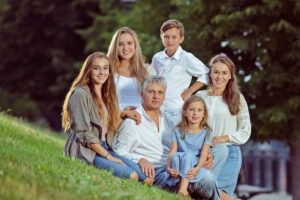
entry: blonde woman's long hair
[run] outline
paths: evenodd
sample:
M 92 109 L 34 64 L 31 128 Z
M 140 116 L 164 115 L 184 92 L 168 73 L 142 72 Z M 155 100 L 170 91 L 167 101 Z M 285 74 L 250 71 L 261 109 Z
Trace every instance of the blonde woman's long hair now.
M 182 140 L 184 140 L 186 136 L 186 133 L 188 129 L 188 121 L 187 117 L 184 113 L 187 109 L 190 104 L 194 102 L 200 102 L 203 104 L 204 108 L 204 115 L 202 120 L 199 124 L 199 128 L 205 128 L 206 130 L 206 137 L 208 137 L 210 133 L 210 129 L 211 130 L 207 122 L 208 114 L 207 108 L 205 103 L 203 99 L 201 97 L 194 95 L 190 97 L 185 101 L 185 102 L 182 109 L 182 118 L 181 122 L 176 126 L 179 127 L 180 127 L 184 135 L 183 134 Z
M 134 56 L 133 56 L 130 61 L 131 65 L 130 71 L 131 69 L 131 75 L 136 78 L 139 83 L 142 84 L 145 79 L 149 75 L 144 65 L 144 61 L 140 45 L 138 39 L 137 34 L 131 29 L 127 27 L 122 27 L 115 33 L 113 37 L 109 46 L 108 52 L 107 54 L 112 64 L 113 73 L 118 72 L 118 68 L 120 64 L 121 60 L 118 49 L 119 47 L 119 42 L 121 34 L 127 33 L 131 35 L 133 37 L 135 45 L 135 52 Z
M 78 75 L 73 82 L 71 87 L 66 96 L 64 101 L 62 113 L 62 126 L 64 131 L 68 131 L 71 127 L 70 120 L 69 101 L 70 97 L 75 89 L 84 86 L 88 86 L 92 95 L 92 97 L 96 105 L 97 105 L 100 117 L 103 117 L 103 110 L 101 105 L 101 101 L 97 95 L 93 84 L 91 78 L 92 63 L 95 58 L 106 58 L 109 62 L 109 58 L 102 52 L 95 52 L 87 57 L 87 58 L 84 62 L 82 67 Z M 111 71 L 111 65 L 110 67 L 110 71 L 107 79 L 103 85 L 102 84 L 101 93 L 102 99 L 106 106 L 108 111 L 108 132 L 113 132 L 117 130 L 120 123 L 120 114 L 116 92 L 114 81 L 113 73 Z
M 224 101 L 228 106 L 231 115 L 235 115 L 239 113 L 240 109 L 240 93 L 236 79 L 235 74 L 236 69 L 235 65 L 232 60 L 228 57 L 222 54 L 218 54 L 211 59 L 209 63 L 210 68 L 209 71 L 209 80 L 210 78 L 209 88 L 213 88 L 211 79 L 210 75 L 212 72 L 212 68 L 213 64 L 217 63 L 221 63 L 225 64 L 228 68 L 230 72 L 231 76 L 231 79 L 229 80 L 223 93 L 223 99 Z

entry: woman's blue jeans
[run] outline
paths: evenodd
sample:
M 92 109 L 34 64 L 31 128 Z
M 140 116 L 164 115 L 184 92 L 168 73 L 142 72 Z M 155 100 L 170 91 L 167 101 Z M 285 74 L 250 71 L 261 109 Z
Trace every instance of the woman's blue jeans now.
M 212 148 L 212 152 L 214 156 L 213 166 L 212 166 L 211 170 L 213 174 L 217 181 L 217 185 L 219 190 L 221 190 L 225 191 L 228 195 L 233 196 L 234 191 L 237 183 L 239 173 L 241 168 L 242 160 L 242 156 L 241 151 L 239 146 L 235 145 L 226 145 L 222 143 L 219 144 Z
M 115 176 L 122 178 L 130 178 L 130 175 L 134 172 L 138 173 L 139 181 L 143 181 L 148 177 L 144 174 L 143 174 L 141 170 L 139 165 L 132 161 L 115 153 L 109 149 L 105 141 L 101 141 L 101 145 L 113 156 L 117 158 L 122 160 L 126 165 L 126 166 L 109 160 L 97 154 L 96 155 L 93 164 L 96 168 L 107 170 L 112 170 L 112 174 Z

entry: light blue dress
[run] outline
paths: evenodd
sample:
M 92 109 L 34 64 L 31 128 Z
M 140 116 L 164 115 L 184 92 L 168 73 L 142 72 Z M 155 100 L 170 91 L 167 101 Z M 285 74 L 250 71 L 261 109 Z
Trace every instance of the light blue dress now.
M 195 167 L 198 163 L 202 149 L 203 145 L 207 144 L 211 146 L 212 136 L 211 132 L 207 138 L 206 135 L 207 129 L 202 129 L 202 131 L 196 134 L 193 134 L 186 132 L 186 136 L 184 140 L 182 140 L 184 133 L 183 135 L 182 129 L 178 127 L 174 129 L 172 137 L 172 142 L 176 142 L 178 147 L 176 152 L 174 153 L 171 160 L 171 168 L 179 171 L 179 176 L 186 179 L 185 175 L 189 170 Z M 210 171 L 202 167 L 197 174 L 192 180 L 187 179 L 190 182 L 198 182 L 202 178 L 206 176 Z M 169 178 L 167 183 L 169 186 L 173 186 L 180 181 L 180 178 Z

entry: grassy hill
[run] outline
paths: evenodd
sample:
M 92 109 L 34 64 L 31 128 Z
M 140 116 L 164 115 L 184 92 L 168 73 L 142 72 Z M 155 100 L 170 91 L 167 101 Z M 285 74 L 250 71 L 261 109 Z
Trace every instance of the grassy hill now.
M 0 200 L 11 199 L 69 199 L 73 200 L 78 199 L 89 199 L 106 200 L 115 199 L 124 200 L 147 199 L 155 200 L 156 199 L 180 199 L 177 195 L 152 187 L 148 187 L 135 181 L 127 180 L 114 177 L 108 172 L 94 168 L 94 167 L 63 156 L 63 150 L 65 142 L 64 138 L 48 130 L 40 128 L 34 125 L 13 117 L 0 113 Z

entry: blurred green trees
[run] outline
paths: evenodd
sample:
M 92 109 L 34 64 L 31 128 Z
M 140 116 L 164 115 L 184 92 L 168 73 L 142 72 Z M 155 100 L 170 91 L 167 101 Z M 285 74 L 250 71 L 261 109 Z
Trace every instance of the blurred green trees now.
M 28 118 L 31 120 L 37 120 L 37 116 L 47 119 L 51 127 L 60 129 L 60 118 L 61 106 L 64 96 L 80 66 L 77 62 L 81 62 L 84 58 L 84 54 L 85 42 L 81 36 L 75 32 L 76 29 L 85 28 L 92 24 L 92 19 L 85 10 L 93 11 L 98 9 L 97 4 L 93 1 L 74 1 L 74 2 L 59 0 L 48 1 L 34 0 L 26 0 L 22 1 L 12 0 L 9 1 L 1 0 L 0 37 L 0 87 L 7 92 L 13 94 L 17 93 L 27 95 L 26 101 L 24 98 L 24 105 L 32 101 L 35 102 L 38 108 L 34 116 L 25 113 L 24 117 Z M 19 113 L 18 109 L 24 109 L 15 107 L 16 102 L 10 102 L 13 115 Z

